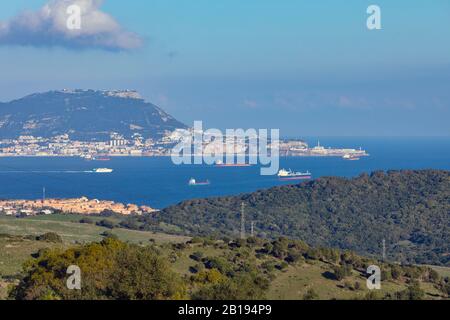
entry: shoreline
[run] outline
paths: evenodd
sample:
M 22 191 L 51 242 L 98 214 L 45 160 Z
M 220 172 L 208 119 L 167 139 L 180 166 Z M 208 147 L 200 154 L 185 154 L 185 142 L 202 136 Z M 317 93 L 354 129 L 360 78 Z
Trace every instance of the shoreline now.
M 83 196 L 78 198 L 59 198 L 37 199 L 0 199 L 0 213 L 6 216 L 26 216 L 49 215 L 57 213 L 85 215 L 88 216 L 101 214 L 105 212 L 110 212 L 125 216 L 151 214 L 160 210 L 144 205 L 139 206 L 135 204 L 126 204 L 110 200 L 106 200 L 90 199 Z

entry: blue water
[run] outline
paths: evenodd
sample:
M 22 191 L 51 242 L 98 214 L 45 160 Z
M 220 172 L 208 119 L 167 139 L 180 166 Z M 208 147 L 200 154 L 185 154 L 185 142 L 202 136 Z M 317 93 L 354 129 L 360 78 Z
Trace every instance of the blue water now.
M 275 176 L 260 176 L 260 167 L 228 168 L 219 168 L 201 165 L 190 165 L 177 166 L 173 165 L 170 158 L 114 158 L 108 162 L 95 162 L 74 158 L 0 158 L 0 198 L 27 199 L 34 199 L 42 197 L 42 189 L 45 185 L 47 197 L 56 198 L 78 197 L 82 196 L 128 203 L 145 204 L 157 208 L 163 208 L 186 199 L 237 194 L 289 183 L 279 181 Z M 429 168 L 450 170 L 450 138 L 331 138 L 321 138 L 320 143 L 325 146 L 342 147 L 362 147 L 370 153 L 370 157 L 363 158 L 359 161 L 348 161 L 338 158 L 318 158 L 292 157 L 280 159 L 280 167 L 301 171 L 311 170 L 314 178 L 322 176 L 335 176 L 352 177 L 364 172 L 371 172 L 375 170 L 404 169 L 420 169 Z M 210 180 L 212 185 L 191 187 L 186 184 L 191 177 L 201 180 Z M 88 172 L 97 167 L 108 167 L 115 170 L 110 174 L 96 174 Z M 307 139 L 311 146 L 318 142 L 314 139 Z

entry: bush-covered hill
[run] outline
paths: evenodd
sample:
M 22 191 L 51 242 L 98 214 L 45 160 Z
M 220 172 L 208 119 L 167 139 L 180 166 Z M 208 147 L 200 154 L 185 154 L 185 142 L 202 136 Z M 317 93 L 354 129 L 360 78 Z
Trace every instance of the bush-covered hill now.
M 450 229 L 449 225 L 450 207 L 450 173 L 446 171 L 430 170 L 402 171 L 375 172 L 370 175 L 365 174 L 353 179 L 326 177 L 297 185 L 283 186 L 244 195 L 206 199 L 190 200 L 167 208 L 157 215 L 136 218 L 124 223 L 125 226 L 150 230 L 168 230 L 168 225 L 178 226 L 188 235 L 221 235 L 237 236 L 240 225 L 240 207 L 242 202 L 246 204 L 247 230 L 250 230 L 250 221 L 254 221 L 256 235 L 273 238 L 280 236 L 286 236 L 303 240 L 310 245 L 333 247 L 353 250 L 361 254 L 381 256 L 382 250 L 382 243 L 385 238 L 387 257 L 392 260 L 405 262 L 450 265 Z
M 313 249 L 301 241 L 282 238 L 272 241 L 255 238 L 243 240 L 218 240 L 195 238 L 185 243 L 137 245 L 124 243 L 111 236 L 98 243 L 92 243 L 65 249 L 51 249 L 41 250 L 25 263 L 20 282 L 9 284 L 9 297 L 14 299 L 37 300 L 72 300 L 77 299 L 100 300 L 110 299 L 127 300 L 164 300 L 181 299 L 214 300 L 305 299 L 395 299 L 408 300 L 431 299 L 447 299 L 450 289 L 448 280 L 429 267 L 402 266 L 361 257 L 351 252 L 325 248 Z M 374 264 L 379 265 L 381 272 L 381 290 L 370 291 L 367 287 L 367 267 Z M 74 265 L 80 267 L 80 290 L 67 289 L 67 268 Z

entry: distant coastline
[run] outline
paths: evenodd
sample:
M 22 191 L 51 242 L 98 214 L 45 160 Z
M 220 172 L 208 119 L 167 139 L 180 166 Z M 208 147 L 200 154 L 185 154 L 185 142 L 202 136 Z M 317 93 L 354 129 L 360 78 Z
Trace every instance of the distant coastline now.
M 133 141 L 127 140 L 122 137 L 105 142 L 74 141 L 69 139 L 68 135 L 47 139 L 39 137 L 21 137 L 16 140 L 0 140 L 0 157 L 79 157 L 88 160 L 95 160 L 102 157 L 170 157 L 172 148 L 178 141 L 176 137 L 165 137 L 169 140 L 164 140 L 156 142 L 150 141 L 143 142 L 140 138 Z M 369 156 L 369 153 L 361 148 L 357 149 L 353 148 L 340 148 L 324 147 L 318 142 L 317 146 L 311 147 L 302 140 L 280 140 L 278 149 L 280 156 L 319 157 L 341 157 L 345 156 L 356 157 L 362 157 Z M 216 142 L 203 145 L 213 150 L 243 150 L 240 152 L 235 152 L 233 156 L 251 156 L 248 151 L 249 149 L 248 141 L 244 140 L 234 142 L 232 147 L 225 142 Z

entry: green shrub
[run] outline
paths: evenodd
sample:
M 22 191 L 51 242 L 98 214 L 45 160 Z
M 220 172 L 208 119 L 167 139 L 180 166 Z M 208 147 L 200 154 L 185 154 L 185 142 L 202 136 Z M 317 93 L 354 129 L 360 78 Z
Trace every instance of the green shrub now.
M 336 280 L 340 281 L 351 275 L 351 267 L 348 265 L 345 264 L 341 266 L 337 266 L 333 268 L 333 272 L 336 279 Z
M 203 252 L 197 251 L 195 252 L 193 252 L 190 256 L 191 259 L 195 261 L 201 261 L 201 260 L 203 257 L 204 256 Z
M 308 289 L 308 291 L 304 294 L 303 299 L 304 300 L 318 300 L 319 298 L 318 294 L 314 291 L 314 289 L 310 288 L 312 289 Z
M 50 232 L 36 237 L 36 240 L 40 241 L 44 241 L 56 243 L 62 243 L 63 241 L 61 237 L 61 236 L 56 233 L 52 232 Z
M 108 238 L 99 243 L 93 243 L 79 247 L 69 249 L 65 251 L 51 250 L 44 252 L 36 259 L 28 261 L 24 266 L 25 276 L 17 287 L 11 291 L 10 296 L 15 299 L 36 300 L 50 299 L 77 300 L 81 299 L 96 300 L 114 299 L 125 300 L 149 300 L 180 299 L 186 296 L 185 286 L 179 277 L 170 269 L 170 265 L 166 259 L 149 247 L 143 247 L 127 244 L 115 239 Z M 69 290 L 66 286 L 66 271 L 69 265 L 76 265 L 82 270 L 82 290 Z

